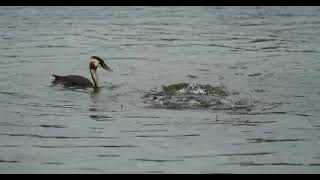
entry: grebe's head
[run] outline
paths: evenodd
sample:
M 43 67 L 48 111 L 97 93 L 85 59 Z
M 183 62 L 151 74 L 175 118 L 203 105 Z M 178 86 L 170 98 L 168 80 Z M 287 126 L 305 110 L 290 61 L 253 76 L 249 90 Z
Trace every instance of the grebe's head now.
M 113 72 L 113 71 L 110 67 L 106 65 L 105 61 L 101 58 L 97 56 L 93 56 L 90 58 L 90 62 L 89 65 L 90 69 L 94 69 L 95 70 L 99 67 L 100 67 L 106 70 L 106 71 Z

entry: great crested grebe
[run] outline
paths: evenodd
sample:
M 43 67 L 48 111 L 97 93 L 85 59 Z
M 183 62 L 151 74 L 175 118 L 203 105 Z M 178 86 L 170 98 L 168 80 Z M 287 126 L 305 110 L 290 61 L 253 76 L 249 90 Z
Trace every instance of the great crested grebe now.
M 99 88 L 100 86 L 97 73 L 97 68 L 100 67 L 106 70 L 106 71 L 113 72 L 113 70 L 109 67 L 108 67 L 104 61 L 104 60 L 97 56 L 93 56 L 90 58 L 89 65 L 90 72 L 93 82 L 93 83 L 88 79 L 82 76 L 76 75 L 69 75 L 65 76 L 55 75 L 54 74 L 52 75 L 55 79 L 51 82 L 54 84 L 61 84 L 65 86 L 66 87 L 88 88 Z

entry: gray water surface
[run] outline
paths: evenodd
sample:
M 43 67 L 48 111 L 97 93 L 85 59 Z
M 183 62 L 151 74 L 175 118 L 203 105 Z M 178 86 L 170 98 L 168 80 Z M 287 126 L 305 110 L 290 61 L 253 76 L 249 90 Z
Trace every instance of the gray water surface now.
M 0 14 L 0 173 L 318 173 L 320 169 L 320 113 L 320 60 L 320 7 L 1 7 Z M 220 85 L 248 94 L 252 101 L 265 103 L 259 114 L 230 114 L 208 110 L 179 110 L 150 108 L 141 98 L 146 91 L 160 88 L 161 86 L 181 82 Z M 75 74 L 90 78 L 88 67 L 88 58 L 94 55 L 103 57 L 114 72 L 98 71 L 100 80 L 104 87 L 100 91 L 86 90 L 70 90 L 57 86 L 51 86 L 52 74 L 64 75 Z

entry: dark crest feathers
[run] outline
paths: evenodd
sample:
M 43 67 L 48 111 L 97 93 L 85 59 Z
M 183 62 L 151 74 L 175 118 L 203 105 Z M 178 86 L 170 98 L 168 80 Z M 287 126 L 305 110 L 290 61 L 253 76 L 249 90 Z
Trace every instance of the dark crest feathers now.
M 93 56 L 90 58 L 98 60 L 101 64 L 104 63 L 104 60 L 101 58 L 97 56 Z

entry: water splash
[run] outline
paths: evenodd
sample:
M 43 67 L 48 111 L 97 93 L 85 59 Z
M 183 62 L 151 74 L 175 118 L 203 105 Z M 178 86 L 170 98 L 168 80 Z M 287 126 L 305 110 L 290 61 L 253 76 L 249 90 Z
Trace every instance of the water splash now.
M 252 109 L 252 105 L 251 101 L 246 98 L 240 97 L 240 93 L 235 91 L 231 91 L 226 88 L 227 87 L 221 86 L 214 87 L 209 84 L 205 85 L 190 83 L 179 83 L 166 86 L 162 86 L 162 91 L 157 92 L 153 91 L 146 92 L 143 97 L 145 103 L 151 104 L 151 106 L 157 108 L 180 109 L 200 109 L 223 110 L 233 110 L 231 111 L 244 110 L 249 111 Z

